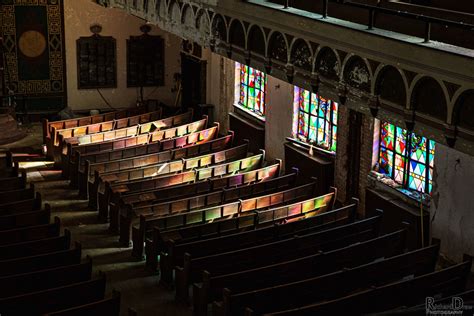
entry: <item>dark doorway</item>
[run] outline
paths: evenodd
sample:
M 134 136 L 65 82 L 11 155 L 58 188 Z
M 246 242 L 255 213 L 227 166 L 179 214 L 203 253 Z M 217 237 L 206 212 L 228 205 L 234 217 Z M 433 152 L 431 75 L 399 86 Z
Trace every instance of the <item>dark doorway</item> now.
M 190 107 L 194 108 L 198 113 L 199 111 L 198 105 L 206 103 L 206 70 L 207 62 L 197 58 L 188 54 L 182 53 L 181 56 L 181 82 L 182 86 L 181 97 L 181 103 L 183 111 Z

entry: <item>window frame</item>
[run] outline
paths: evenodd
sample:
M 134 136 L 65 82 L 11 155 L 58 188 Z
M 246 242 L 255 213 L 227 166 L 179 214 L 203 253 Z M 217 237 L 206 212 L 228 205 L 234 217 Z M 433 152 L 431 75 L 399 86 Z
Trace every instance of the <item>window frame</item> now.
M 418 192 L 423 194 L 427 194 L 431 195 L 432 191 L 432 183 L 430 191 L 430 179 L 433 183 L 434 162 L 436 142 L 426 137 L 418 135 L 414 132 L 411 132 L 396 125 L 385 121 L 380 121 L 379 134 L 379 141 L 377 161 L 379 168 L 379 173 L 381 173 L 390 178 L 404 189 Z M 422 164 L 425 168 L 424 173 L 424 187 L 422 191 L 410 187 L 410 178 L 411 162 L 413 161 L 418 164 Z M 420 162 L 419 160 L 412 158 L 413 141 L 413 137 L 420 137 L 425 139 L 426 144 L 425 153 L 425 162 Z M 384 146 L 382 140 L 383 134 L 382 132 L 386 123 L 393 126 L 393 149 L 390 149 Z M 382 170 L 381 163 L 381 154 L 383 150 L 392 153 L 391 169 L 390 174 L 384 172 L 380 172 Z M 404 161 L 404 165 L 402 179 L 402 184 L 395 178 L 397 155 Z M 397 148 L 398 129 L 405 133 L 405 154 L 398 153 Z M 433 165 L 430 164 L 430 156 L 433 156 Z M 433 154 L 431 150 L 432 141 L 434 145 Z
M 267 106 L 266 102 L 267 98 L 266 91 L 267 93 L 268 77 L 264 72 L 247 65 L 237 62 L 235 62 L 235 71 L 239 70 L 237 83 L 237 73 L 234 79 L 236 79 L 235 86 L 237 90 L 235 97 L 234 106 L 243 111 L 262 121 L 265 121 Z M 250 86 L 242 81 L 242 67 L 246 67 L 250 70 L 257 71 L 262 74 L 264 84 L 259 86 L 261 88 L 254 88 L 262 93 L 263 97 L 263 113 L 256 109 L 256 102 L 253 103 L 251 108 L 241 103 L 241 98 L 242 92 L 245 86 L 246 91 L 245 95 L 247 104 L 248 104 Z M 250 75 L 250 72 L 249 71 L 245 72 L 248 79 Z M 247 83 L 249 82 L 247 79 Z
M 330 99 L 324 98 L 318 94 L 297 86 L 294 86 L 294 104 L 297 111 L 295 116 L 296 124 L 295 137 L 297 140 L 316 147 L 333 154 L 337 153 L 337 135 L 338 123 L 337 121 L 339 117 L 338 113 L 339 109 L 339 103 Z M 317 125 L 318 119 L 322 119 L 324 122 L 323 132 L 324 136 L 329 135 L 328 147 L 326 148 L 317 143 L 318 139 L 319 129 Z M 307 136 L 300 134 L 300 115 L 302 113 L 308 115 Z M 301 96 L 303 91 L 309 92 L 309 101 L 308 112 L 304 110 L 304 106 L 301 108 Z M 322 101 L 323 100 L 328 103 L 329 111 L 329 122 L 327 118 L 327 109 L 325 112 L 325 116 L 321 117 L 319 114 Z M 311 119 L 313 116 L 316 120 L 316 124 L 315 128 L 316 138 L 315 140 L 310 139 Z M 316 115 L 311 113 L 311 110 L 313 95 L 317 97 L 317 102 Z M 333 103 L 335 103 L 337 108 L 336 113 L 337 118 L 335 123 L 334 120 L 335 112 L 333 108 Z M 334 135 L 334 126 L 336 128 L 336 132 Z M 334 140 L 336 143 L 334 146 Z M 333 151 L 333 146 L 335 147 Z

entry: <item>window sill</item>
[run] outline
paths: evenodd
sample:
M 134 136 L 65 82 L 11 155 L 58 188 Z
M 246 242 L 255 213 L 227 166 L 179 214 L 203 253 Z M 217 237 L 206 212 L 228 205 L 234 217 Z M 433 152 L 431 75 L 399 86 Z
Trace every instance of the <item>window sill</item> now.
M 286 140 L 290 143 L 295 145 L 295 146 L 307 151 L 309 156 L 309 150 L 310 152 L 311 145 L 308 144 L 296 138 L 292 137 L 287 137 Z M 320 155 L 331 158 L 335 158 L 336 154 L 337 153 L 312 145 L 313 151 L 313 155 Z
M 423 199 L 423 209 L 430 209 L 431 196 L 427 194 L 421 193 L 415 191 L 404 189 L 397 183 L 396 183 L 390 178 L 386 176 L 375 171 L 371 171 L 368 176 L 368 183 L 367 187 L 379 192 L 384 193 L 391 196 L 396 199 L 400 199 L 407 204 L 414 207 L 420 208 L 420 200 Z
M 286 140 L 285 146 L 288 146 L 299 152 L 301 154 L 306 156 L 311 159 L 316 161 L 321 164 L 329 164 L 334 163 L 335 159 L 335 154 L 313 146 L 313 152 L 312 156 L 309 152 L 310 146 L 304 143 L 293 138 L 287 137 Z
M 248 110 L 239 105 L 234 103 L 234 113 L 236 113 L 245 117 L 252 120 L 256 121 L 257 124 L 264 125 L 265 123 L 265 117 L 260 116 L 251 111 Z

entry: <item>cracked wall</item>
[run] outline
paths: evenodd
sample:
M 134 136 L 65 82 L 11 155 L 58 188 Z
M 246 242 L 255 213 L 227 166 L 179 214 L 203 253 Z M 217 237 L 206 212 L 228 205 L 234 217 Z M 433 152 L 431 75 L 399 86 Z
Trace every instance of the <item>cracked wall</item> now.
M 463 253 L 474 255 L 474 157 L 462 153 L 451 149 L 438 143 L 436 147 L 434 185 L 430 210 L 432 233 L 433 237 L 441 239 L 441 252 L 449 258 L 456 261 L 461 261 Z

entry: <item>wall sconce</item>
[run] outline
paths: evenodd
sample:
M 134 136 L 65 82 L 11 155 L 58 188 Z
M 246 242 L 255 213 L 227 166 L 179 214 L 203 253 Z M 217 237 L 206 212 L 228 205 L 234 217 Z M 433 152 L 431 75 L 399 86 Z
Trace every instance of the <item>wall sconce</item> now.
M 446 141 L 447 145 L 451 148 L 453 148 L 455 145 L 457 137 L 456 132 L 456 127 L 452 125 L 448 124 L 445 124 L 445 130 L 444 134 Z
M 319 75 L 316 73 L 312 73 L 310 81 L 310 85 L 311 85 L 312 92 L 317 94 L 319 91 L 320 86 L 321 82 Z
M 371 96 L 368 103 L 369 108 L 371 113 L 374 118 L 377 116 L 380 106 L 380 102 L 379 95 L 371 95 Z
M 337 88 L 339 101 L 341 104 L 345 105 L 345 104 L 347 100 L 348 90 L 346 85 L 344 84 L 346 83 L 340 83 Z
M 290 84 L 293 83 L 294 76 L 295 74 L 295 70 L 293 65 L 291 64 L 287 64 L 286 67 L 285 71 L 287 79 Z
M 415 122 L 415 111 L 410 109 L 405 109 L 404 113 L 405 123 L 405 124 L 407 131 L 411 132 L 414 130 Z
M 267 57 L 265 60 L 264 66 L 266 73 L 267 74 L 271 74 L 272 68 L 272 66 L 271 59 Z
M 102 25 L 101 25 L 97 23 L 90 25 L 90 30 L 94 35 L 98 36 L 102 31 Z

